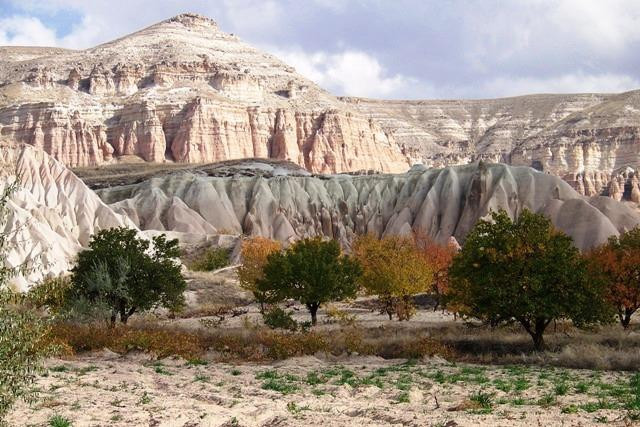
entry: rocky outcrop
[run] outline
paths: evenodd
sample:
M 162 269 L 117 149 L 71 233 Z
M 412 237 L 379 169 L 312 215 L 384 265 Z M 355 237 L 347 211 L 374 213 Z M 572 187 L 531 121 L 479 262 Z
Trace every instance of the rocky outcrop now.
M 127 215 L 143 229 L 170 230 L 191 233 L 240 233 L 265 236 L 285 241 L 308 236 L 322 235 L 338 239 L 347 246 L 356 234 L 371 233 L 378 235 L 407 233 L 412 229 L 422 229 L 438 241 L 448 242 L 452 236 L 461 243 L 479 218 L 485 217 L 492 209 L 504 208 L 514 217 L 526 208 L 547 215 L 557 227 L 569 234 L 582 250 L 604 242 L 607 238 L 640 224 L 640 214 L 624 204 L 607 197 L 584 198 L 559 178 L 524 167 L 477 163 L 471 165 L 437 169 L 413 168 L 407 173 L 398 175 L 332 176 L 308 176 L 269 165 L 252 164 L 253 176 L 246 176 L 247 169 L 235 165 L 235 171 L 210 169 L 178 172 L 153 178 L 141 183 L 98 190 L 99 196 L 115 210 Z
M 429 101 L 381 101 L 353 98 L 342 99 L 366 115 L 379 122 L 387 133 L 393 136 L 412 161 L 438 167 L 481 160 L 530 166 L 563 178 L 582 194 L 590 196 L 611 194 L 618 199 L 631 200 L 631 195 L 639 191 L 631 181 L 640 169 L 640 90 L 616 95 L 596 94 L 562 95 L 535 95 L 491 100 Z
M 100 229 L 121 226 L 136 227 L 129 219 L 113 212 L 105 203 L 78 178 L 63 165 L 42 151 L 26 145 L 0 147 L 0 180 L 2 187 L 19 177 L 19 187 L 10 200 L 8 221 L 3 231 L 9 235 L 9 252 L 5 261 L 10 266 L 14 267 L 28 263 L 32 268 L 27 274 L 13 278 L 13 284 L 19 289 L 24 290 L 31 284 L 48 275 L 58 275 L 68 272 L 78 251 L 88 244 L 91 235 Z
M 83 51 L 57 51 L 54 56 L 36 57 L 12 53 L 0 65 L 0 118 L 0 140 L 36 145 L 71 167 L 100 165 L 125 156 L 136 156 L 148 162 L 209 162 L 248 157 L 262 157 L 293 161 L 315 172 L 335 172 L 369 169 L 385 171 L 404 171 L 411 165 L 398 146 L 378 125 L 295 72 L 292 68 L 221 31 L 212 20 L 186 13 L 115 41 Z
M 336 98 L 300 75 L 291 67 L 221 31 L 213 20 L 193 14 L 183 14 L 103 45 L 81 51 L 46 48 L 0 48 L 0 140 L 27 143 L 41 148 L 71 167 L 102 165 L 132 155 L 149 162 L 174 162 L 197 163 L 252 157 L 288 160 L 319 174 L 361 170 L 403 172 L 417 162 L 430 167 L 442 167 L 481 160 L 528 166 L 563 178 L 582 195 L 608 195 L 626 201 L 638 200 L 640 193 L 637 180 L 640 169 L 640 91 L 617 94 L 533 95 L 491 100 L 441 100 L 385 101 L 356 98 Z

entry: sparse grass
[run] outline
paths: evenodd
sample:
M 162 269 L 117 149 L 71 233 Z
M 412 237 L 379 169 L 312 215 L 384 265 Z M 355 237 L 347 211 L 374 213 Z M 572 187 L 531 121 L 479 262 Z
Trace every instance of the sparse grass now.
M 554 391 L 556 395 L 561 396 L 566 395 L 569 390 L 569 386 L 565 383 L 563 382 L 558 384 L 554 387 Z
M 294 414 L 298 414 L 303 411 L 307 411 L 310 410 L 310 406 L 299 406 L 294 402 L 289 402 L 287 405 L 287 409 L 290 413 Z
M 402 403 L 409 403 L 410 401 L 409 393 L 405 391 L 397 395 L 393 401 L 393 403 L 399 404 Z
M 210 381 L 210 377 L 205 375 L 200 374 L 196 374 L 194 378 L 194 381 L 197 382 L 205 382 L 205 383 Z
M 541 397 L 536 402 L 538 406 L 547 407 L 554 405 L 555 405 L 556 401 L 556 397 L 555 395 L 551 393 L 547 393 Z
M 213 271 L 227 266 L 229 263 L 230 250 L 226 248 L 207 248 L 189 264 L 189 268 L 194 271 Z
M 144 391 L 139 401 L 140 404 L 145 405 L 149 404 L 152 400 L 151 395 L 150 397 L 146 391 Z
M 51 427 L 71 427 L 72 425 L 71 421 L 68 419 L 60 415 L 54 415 L 49 419 L 48 424 Z
M 493 394 L 488 393 L 481 391 L 473 393 L 469 396 L 469 400 L 477 405 L 478 409 L 474 411 L 481 413 L 485 413 L 484 414 L 492 412 L 493 408 Z
M 268 370 L 257 374 L 255 378 L 263 380 L 262 389 L 275 391 L 284 394 L 290 394 L 300 389 L 296 382 L 300 381 L 297 377 L 287 374 L 282 375 L 275 370 Z

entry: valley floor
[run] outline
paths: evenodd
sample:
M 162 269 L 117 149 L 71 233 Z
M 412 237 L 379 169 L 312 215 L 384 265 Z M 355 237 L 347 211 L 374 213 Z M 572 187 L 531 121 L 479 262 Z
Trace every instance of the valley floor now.
M 36 380 L 41 393 L 39 401 L 31 406 L 19 403 L 8 417 L 10 425 L 46 426 L 53 416 L 60 415 L 72 422 L 73 426 L 385 426 L 473 426 L 480 425 L 503 426 L 584 426 L 605 423 L 612 425 L 633 425 L 628 412 L 621 406 L 631 391 L 633 373 L 516 366 L 486 366 L 450 363 L 438 358 L 414 362 L 357 356 L 329 360 L 321 355 L 296 358 L 270 364 L 229 364 L 177 359 L 152 360 L 140 352 L 120 356 L 106 351 L 67 360 L 48 360 L 46 372 Z

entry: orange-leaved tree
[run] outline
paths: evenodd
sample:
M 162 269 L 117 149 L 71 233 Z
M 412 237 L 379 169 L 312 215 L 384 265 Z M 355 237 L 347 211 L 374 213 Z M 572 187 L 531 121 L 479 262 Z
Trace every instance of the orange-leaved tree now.
M 602 275 L 607 285 L 607 297 L 616 309 L 620 323 L 625 329 L 629 327 L 631 317 L 640 307 L 640 226 L 621 234 L 619 237 L 613 235 L 607 243 L 593 250 L 588 255 L 593 265 Z
M 242 259 L 242 263 L 237 272 L 239 282 L 242 288 L 251 292 L 259 303 L 261 308 L 261 312 L 264 312 L 264 304 L 270 301 L 268 292 L 259 288 L 258 283 L 264 276 L 264 266 L 266 265 L 268 256 L 275 252 L 280 251 L 282 247 L 281 243 L 264 237 L 252 237 L 242 242 L 241 255 Z
M 354 255 L 362 267 L 363 273 L 360 279 L 362 287 L 370 294 L 378 296 L 382 305 L 382 311 L 388 314 L 390 321 L 396 314 L 399 320 L 408 320 L 415 311 L 412 300 L 413 295 L 429 291 L 433 283 L 433 268 L 425 259 L 412 236 L 388 236 L 380 239 L 368 233 L 355 239 L 352 249 Z
M 436 300 L 434 311 L 438 309 L 442 304 L 443 297 L 446 295 L 449 285 L 449 276 L 448 271 L 453 259 L 459 248 L 454 241 L 450 241 L 446 244 L 442 244 L 438 243 L 433 239 L 423 230 L 419 229 L 413 234 L 418 248 L 421 252 L 427 263 L 431 265 L 433 272 L 433 290 Z

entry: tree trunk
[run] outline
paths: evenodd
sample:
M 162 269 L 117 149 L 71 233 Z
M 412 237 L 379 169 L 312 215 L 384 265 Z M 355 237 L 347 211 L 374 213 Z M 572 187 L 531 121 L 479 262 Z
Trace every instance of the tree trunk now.
M 631 316 L 632 316 L 634 312 L 635 311 L 629 308 L 625 308 L 623 312 L 622 309 L 619 313 L 620 322 L 624 329 L 628 329 L 630 324 Z
M 545 347 L 544 337 L 543 336 L 546 328 L 550 323 L 554 319 L 536 318 L 533 325 L 531 323 L 528 319 L 518 319 L 518 320 L 524 328 L 531 336 L 533 341 L 535 351 L 543 351 Z
M 110 320 L 110 327 L 113 328 L 114 328 L 116 323 L 117 313 L 115 310 L 112 310 L 112 312 Z
M 124 306 L 120 308 L 120 317 L 121 323 L 125 324 L 126 325 L 130 316 L 133 315 L 136 309 L 137 308 L 133 307 L 127 311 L 125 306 L 124 308 Z
M 313 302 L 315 303 L 310 303 L 306 304 L 309 311 L 311 315 L 311 321 L 313 327 L 317 324 L 317 312 L 320 305 L 320 303 L 317 303 Z
M 545 345 L 544 341 L 543 332 L 535 331 L 531 334 L 533 341 L 535 350 L 537 351 L 541 351 L 543 350 Z

